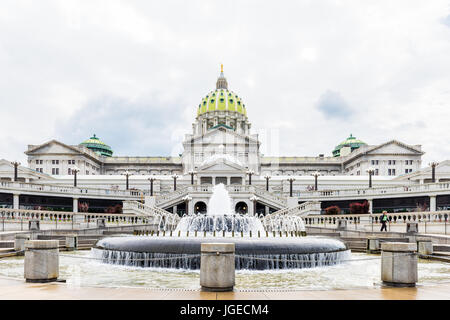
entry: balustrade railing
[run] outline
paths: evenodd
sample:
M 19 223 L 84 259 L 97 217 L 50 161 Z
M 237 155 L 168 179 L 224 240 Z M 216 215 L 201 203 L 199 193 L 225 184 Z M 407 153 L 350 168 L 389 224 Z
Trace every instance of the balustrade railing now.
M 18 191 L 42 192 L 55 193 L 60 193 L 69 194 L 73 196 L 81 195 L 110 196 L 138 197 L 148 195 L 148 191 L 140 190 L 121 190 L 101 188 L 89 188 L 66 186 L 61 186 L 45 184 L 40 184 L 20 182 L 0 181 L 0 189 L 6 189 Z
M 20 209 L 0 208 L 0 230 L 4 231 L 23 230 L 28 230 L 28 221 L 33 220 L 39 220 L 41 223 L 46 224 L 55 229 L 73 229 L 75 223 L 87 223 L 87 228 L 96 226 L 96 220 L 99 218 L 104 218 L 106 223 L 111 226 L 115 225 L 119 226 L 133 224 L 146 224 L 151 223 L 148 217 L 125 214 L 93 213 L 56 212 L 55 211 L 33 210 Z
M 405 186 L 394 186 L 366 188 L 350 189 L 330 190 L 308 191 L 304 191 L 300 193 L 300 198 L 319 198 L 334 197 L 357 196 L 375 196 L 391 194 L 402 194 L 413 193 L 450 191 L 450 182 L 442 182 L 440 183 L 433 183 L 421 184 Z

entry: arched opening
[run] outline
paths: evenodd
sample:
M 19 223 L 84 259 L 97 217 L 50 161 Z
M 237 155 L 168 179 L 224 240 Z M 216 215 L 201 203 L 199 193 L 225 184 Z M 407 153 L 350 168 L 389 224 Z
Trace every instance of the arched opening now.
M 238 202 L 235 207 L 235 212 L 239 214 L 244 214 L 248 213 L 248 207 L 246 203 L 244 202 Z
M 205 202 L 201 201 L 195 203 L 194 208 L 194 213 L 199 214 L 206 214 L 207 210 L 207 206 Z

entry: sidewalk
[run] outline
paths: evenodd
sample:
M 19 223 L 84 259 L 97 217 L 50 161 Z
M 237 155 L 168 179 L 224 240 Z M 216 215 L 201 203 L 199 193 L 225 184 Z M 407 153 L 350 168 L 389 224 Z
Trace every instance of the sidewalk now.
M 450 283 L 446 283 L 435 285 L 419 286 L 415 288 L 386 288 L 318 291 L 240 291 L 217 293 L 192 290 L 163 290 L 139 288 L 117 288 L 95 287 L 71 287 L 64 283 L 33 284 L 20 280 L 0 277 L 0 300 L 14 300 L 18 299 L 27 300 L 150 300 L 432 300 L 450 300 Z

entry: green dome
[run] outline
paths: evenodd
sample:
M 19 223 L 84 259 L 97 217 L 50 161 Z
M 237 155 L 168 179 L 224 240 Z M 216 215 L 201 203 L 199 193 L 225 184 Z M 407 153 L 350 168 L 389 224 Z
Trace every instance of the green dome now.
M 334 157 L 336 157 L 340 156 L 340 150 L 344 147 L 350 147 L 352 152 L 356 149 L 357 149 L 363 145 L 366 145 L 366 143 L 358 139 L 357 139 L 350 134 L 350 135 L 347 139 L 336 146 L 332 153 Z
M 247 115 L 245 106 L 243 102 L 239 96 L 235 93 L 228 90 L 228 83 L 223 73 L 223 65 L 221 65 L 221 71 L 220 75 L 217 80 L 216 85 L 216 90 L 211 92 L 207 95 L 202 100 L 198 106 L 197 112 L 197 116 L 204 114 L 208 112 L 221 111 L 230 111 L 239 113 L 246 116 Z
M 93 137 L 90 138 L 81 143 L 80 144 L 95 152 L 100 155 L 108 157 L 112 156 L 113 152 L 110 146 L 109 146 L 103 142 L 94 134 Z
M 242 114 L 246 116 L 247 115 L 245 106 L 241 98 L 235 93 L 223 88 L 212 91 L 207 95 L 202 100 L 198 107 L 197 116 L 208 112 L 221 111 L 231 111 L 236 112 Z

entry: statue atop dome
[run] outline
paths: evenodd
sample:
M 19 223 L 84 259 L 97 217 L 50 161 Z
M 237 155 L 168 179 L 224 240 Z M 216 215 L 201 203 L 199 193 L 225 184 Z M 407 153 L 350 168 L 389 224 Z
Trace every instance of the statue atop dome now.
M 219 77 L 216 83 L 216 89 L 224 89 L 228 90 L 228 84 L 226 79 L 223 73 L 223 64 L 221 64 L 221 72 Z

